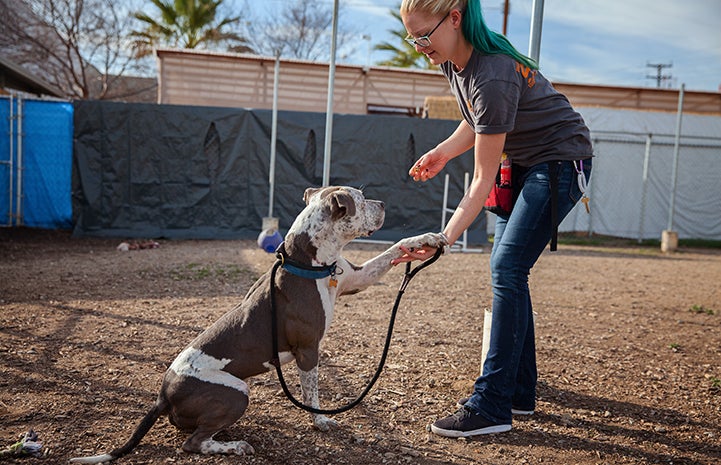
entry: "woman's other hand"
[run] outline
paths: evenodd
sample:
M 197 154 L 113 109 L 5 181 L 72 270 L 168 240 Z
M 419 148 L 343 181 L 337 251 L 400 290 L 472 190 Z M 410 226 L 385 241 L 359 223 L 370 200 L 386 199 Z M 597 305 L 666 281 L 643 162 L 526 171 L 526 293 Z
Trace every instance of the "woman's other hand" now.
M 416 181 L 426 181 L 437 175 L 445 166 L 448 160 L 445 156 L 440 153 L 437 149 L 433 149 L 425 154 L 416 161 L 409 171 L 409 175 Z

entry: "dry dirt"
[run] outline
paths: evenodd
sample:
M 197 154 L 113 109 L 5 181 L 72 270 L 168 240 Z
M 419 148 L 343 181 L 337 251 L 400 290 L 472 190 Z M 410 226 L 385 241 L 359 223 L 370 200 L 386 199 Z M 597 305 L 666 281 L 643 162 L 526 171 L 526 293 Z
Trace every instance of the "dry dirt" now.
M 326 434 L 313 429 L 307 414 L 292 406 L 282 393 L 274 373 L 251 379 L 251 404 L 245 416 L 219 438 L 248 440 L 257 452 L 251 456 L 204 457 L 179 452 L 183 437 L 162 418 L 133 453 L 117 462 L 123 464 L 567 464 L 721 464 L 721 252 L 685 249 L 666 256 L 653 248 L 561 245 L 558 252 L 545 252 L 532 274 L 540 378 L 537 411 L 531 418 L 515 420 L 512 432 L 465 441 L 435 437 L 425 430 L 431 421 L 454 410 L 455 400 L 468 393 L 479 366 L 483 313 L 490 301 L 487 253 L 448 254 L 413 278 L 401 303 L 387 365 L 374 389 L 360 406 L 336 417 L 340 427 Z M 162 375 L 171 360 L 192 338 L 241 299 L 252 282 L 272 265 L 274 258 L 249 241 L 161 241 L 158 249 L 116 252 L 120 239 L 74 239 L 64 232 L 0 229 L 0 370 L 0 439 L 4 448 L 32 428 L 44 443 L 46 457 L 5 460 L 30 464 L 66 464 L 68 457 L 105 452 L 123 443 L 154 400 Z M 327 409 L 354 399 L 373 373 L 381 353 L 390 311 L 404 270 L 396 266 L 377 286 L 339 301 L 336 318 L 321 351 L 321 405 Z M 378 245 L 350 244 L 345 255 L 357 264 L 382 249 Z M 297 371 L 287 364 L 286 377 L 295 387 Z

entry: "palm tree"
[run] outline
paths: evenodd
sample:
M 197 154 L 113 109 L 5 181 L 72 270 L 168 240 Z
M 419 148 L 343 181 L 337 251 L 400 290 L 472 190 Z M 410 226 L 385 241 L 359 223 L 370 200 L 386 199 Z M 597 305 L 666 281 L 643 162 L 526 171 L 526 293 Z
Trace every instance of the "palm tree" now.
M 143 12 L 136 12 L 133 17 L 145 24 L 145 29 L 140 31 L 133 31 L 129 34 L 134 39 L 133 44 L 135 55 L 139 58 L 151 54 L 154 47 L 161 45 L 193 49 L 215 44 L 226 43 L 229 51 L 242 52 L 253 51 L 246 45 L 248 40 L 232 31 L 225 31 L 226 28 L 240 21 L 240 17 L 225 17 L 216 21 L 219 7 L 224 0 L 150 0 L 159 11 L 159 18 L 155 18 Z
M 407 34 L 405 29 L 402 25 L 400 29 L 389 31 L 398 39 L 397 43 L 401 45 L 399 46 L 387 42 L 383 42 L 374 46 L 374 50 L 386 51 L 394 54 L 390 59 L 378 62 L 377 65 L 410 68 L 432 69 L 433 66 L 425 55 L 416 51 L 414 47 L 404 40 Z M 401 16 L 398 12 L 400 6 L 394 10 L 390 10 L 391 15 L 395 18 L 402 24 Z

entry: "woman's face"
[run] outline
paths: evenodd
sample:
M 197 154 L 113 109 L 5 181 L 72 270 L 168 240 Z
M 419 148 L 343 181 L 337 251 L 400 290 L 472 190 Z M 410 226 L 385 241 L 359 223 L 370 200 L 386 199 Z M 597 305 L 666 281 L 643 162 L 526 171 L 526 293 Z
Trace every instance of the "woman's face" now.
M 414 46 L 417 51 L 426 55 L 432 64 L 438 65 L 450 59 L 451 51 L 449 47 L 452 42 L 449 37 L 455 29 L 452 25 L 454 19 L 454 15 L 450 13 L 444 16 L 435 16 L 420 12 L 410 12 L 403 16 L 402 19 L 408 35 L 408 39 L 413 39 L 415 43 Z

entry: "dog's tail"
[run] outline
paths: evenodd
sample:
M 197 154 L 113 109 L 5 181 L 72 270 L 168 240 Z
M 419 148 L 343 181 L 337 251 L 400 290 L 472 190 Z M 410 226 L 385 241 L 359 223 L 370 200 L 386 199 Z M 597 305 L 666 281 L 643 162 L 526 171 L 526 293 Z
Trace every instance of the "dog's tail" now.
M 161 415 L 165 412 L 167 405 L 165 401 L 159 399 L 153 407 L 145 416 L 141 421 L 130 439 L 122 446 L 106 454 L 92 456 L 71 458 L 70 463 L 97 464 L 112 461 L 127 454 L 136 447 L 156 422 Z

